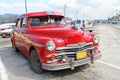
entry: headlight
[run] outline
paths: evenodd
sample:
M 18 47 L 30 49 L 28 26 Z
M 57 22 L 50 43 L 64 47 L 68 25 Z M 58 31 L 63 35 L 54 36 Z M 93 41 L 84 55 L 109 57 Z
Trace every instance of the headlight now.
M 94 45 L 95 44 L 99 43 L 99 39 L 100 40 L 98 36 L 94 36 L 93 41 Z
M 48 41 L 46 45 L 46 49 L 49 51 L 53 51 L 55 49 L 55 45 L 54 41 Z

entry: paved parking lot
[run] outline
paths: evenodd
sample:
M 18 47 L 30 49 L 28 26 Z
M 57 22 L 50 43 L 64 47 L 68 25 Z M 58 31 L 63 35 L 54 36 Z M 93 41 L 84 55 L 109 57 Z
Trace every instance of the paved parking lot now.
M 57 71 L 45 71 L 45 72 L 41 74 L 37 74 L 32 71 L 29 66 L 29 61 L 19 52 L 14 52 L 11 47 L 10 40 L 9 38 L 0 38 L 0 56 L 2 59 L 2 61 L 6 69 L 7 75 L 9 79 L 10 80 L 119 80 L 120 70 L 120 52 L 119 54 L 120 48 L 120 34 L 119 36 L 120 30 L 120 26 L 116 26 L 99 24 L 100 25 L 95 25 L 94 33 L 95 33 L 100 36 L 100 49 L 102 54 L 102 58 L 99 60 L 94 63 L 96 64 L 89 64 L 78 67 L 74 70 L 73 71 L 69 69 L 65 70 Z M 0 75 L 3 76 L 2 73 L 0 72 Z M 1 64 L 0 66 L 1 68 Z M 5 78 L 4 80 L 6 80 Z

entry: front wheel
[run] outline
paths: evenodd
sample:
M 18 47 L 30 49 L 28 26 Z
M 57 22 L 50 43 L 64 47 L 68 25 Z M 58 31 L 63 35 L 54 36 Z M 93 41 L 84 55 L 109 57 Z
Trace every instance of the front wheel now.
M 31 50 L 30 55 L 30 65 L 33 71 L 39 74 L 42 73 L 43 69 L 42 71 L 42 65 L 39 59 L 38 52 L 37 54 L 36 50 Z

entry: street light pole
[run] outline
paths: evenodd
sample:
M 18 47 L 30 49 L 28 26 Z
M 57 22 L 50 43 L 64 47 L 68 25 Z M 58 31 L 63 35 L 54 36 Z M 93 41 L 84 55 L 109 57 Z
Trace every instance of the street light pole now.
M 64 6 L 64 17 L 65 17 L 67 5 L 65 3 Z
M 78 9 L 76 12 L 76 19 L 78 19 L 78 15 L 79 11 Z
M 85 20 L 85 13 L 82 14 L 82 19 Z
M 25 10 L 27 14 L 27 1 L 25 0 Z

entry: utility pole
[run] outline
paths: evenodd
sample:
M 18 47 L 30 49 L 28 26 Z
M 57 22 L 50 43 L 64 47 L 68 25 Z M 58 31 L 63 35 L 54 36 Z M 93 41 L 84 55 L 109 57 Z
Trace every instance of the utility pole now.
M 25 10 L 27 14 L 27 1 L 25 0 Z
M 85 20 L 85 13 L 82 14 L 82 19 Z
M 64 4 L 64 17 L 66 16 L 65 13 L 66 15 L 66 10 L 67 6 L 68 5 Z
M 76 12 L 76 19 L 78 19 L 78 15 L 79 11 L 78 9 Z

